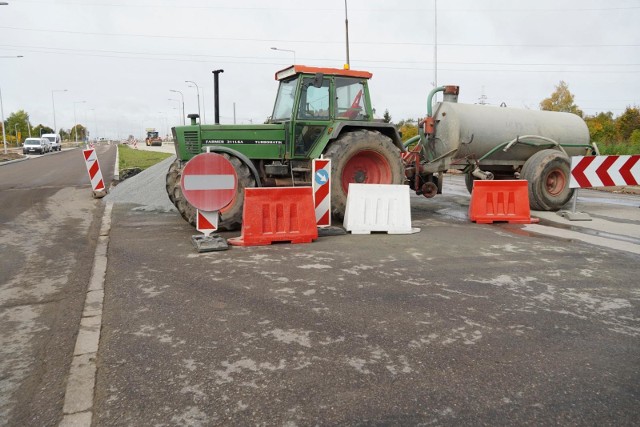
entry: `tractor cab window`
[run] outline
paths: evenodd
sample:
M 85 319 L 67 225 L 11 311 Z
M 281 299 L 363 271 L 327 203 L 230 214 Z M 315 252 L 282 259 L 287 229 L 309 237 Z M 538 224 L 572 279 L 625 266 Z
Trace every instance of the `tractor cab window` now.
M 362 81 L 356 78 L 338 77 L 335 80 L 336 94 L 336 116 L 338 119 L 359 120 L 367 120 L 368 118 L 365 106 L 365 96 L 364 85 Z
M 274 110 L 271 121 L 273 122 L 291 120 L 295 97 L 295 93 L 298 81 L 297 77 L 285 81 L 281 81 L 276 98 Z
M 329 101 L 330 97 L 329 94 L 330 80 L 327 78 L 323 78 L 319 87 L 316 87 L 320 81 L 310 77 L 305 77 L 303 80 L 300 97 L 300 101 L 298 111 L 298 119 L 309 120 L 329 120 Z

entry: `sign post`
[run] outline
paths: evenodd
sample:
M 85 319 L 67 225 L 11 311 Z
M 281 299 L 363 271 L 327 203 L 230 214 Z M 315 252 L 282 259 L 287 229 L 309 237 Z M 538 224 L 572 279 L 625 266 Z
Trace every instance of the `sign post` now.
M 107 192 L 102 175 L 96 153 L 94 149 L 86 149 L 88 150 L 83 150 L 83 154 L 92 187 L 94 198 L 100 198 L 105 196 Z
M 219 211 L 232 202 L 235 196 L 237 187 L 237 174 L 231 162 L 221 155 L 214 153 L 202 153 L 191 159 L 185 166 L 181 180 L 181 186 L 183 194 L 189 203 L 196 208 L 196 229 L 204 234 L 204 236 L 197 235 L 192 236 L 192 240 L 199 252 L 206 252 L 229 249 L 225 239 L 212 233 L 218 230 Z
M 331 173 L 331 159 L 314 159 L 312 163 L 313 184 L 312 182 L 313 189 L 316 223 L 317 227 L 327 227 L 331 226 L 331 181 L 330 177 Z
M 569 187 L 575 189 L 571 211 L 561 211 L 557 213 L 571 221 L 582 220 L 591 220 L 588 214 L 580 212 L 576 212 L 577 196 L 579 188 L 592 188 L 618 186 L 636 185 L 640 184 L 640 155 L 613 155 L 609 156 L 577 156 L 571 157 L 571 174 Z

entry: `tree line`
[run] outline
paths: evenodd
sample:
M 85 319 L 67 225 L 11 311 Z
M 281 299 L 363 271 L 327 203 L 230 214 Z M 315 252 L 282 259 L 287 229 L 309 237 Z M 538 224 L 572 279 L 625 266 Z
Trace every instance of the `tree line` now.
M 11 114 L 4 122 L 0 122 L 0 133 L 1 135 L 3 125 L 5 130 L 6 140 L 9 145 L 19 146 L 28 137 L 38 137 L 43 134 L 50 133 L 56 133 L 53 128 L 42 124 L 32 125 L 29 118 L 29 114 L 23 110 L 20 110 Z M 63 141 L 72 141 L 76 140 L 76 132 L 78 141 L 84 141 L 87 135 L 87 128 L 81 124 L 77 124 L 70 129 L 61 128 L 58 131 Z
M 627 106 L 623 113 L 615 118 L 611 111 L 598 113 L 594 115 L 585 115 L 581 109 L 574 103 L 574 96 L 570 91 L 566 82 L 560 81 L 551 96 L 541 101 L 540 106 L 542 110 L 566 112 L 576 114 L 584 119 L 589 130 L 591 141 L 596 142 L 602 154 L 640 154 L 640 109 L 636 106 Z

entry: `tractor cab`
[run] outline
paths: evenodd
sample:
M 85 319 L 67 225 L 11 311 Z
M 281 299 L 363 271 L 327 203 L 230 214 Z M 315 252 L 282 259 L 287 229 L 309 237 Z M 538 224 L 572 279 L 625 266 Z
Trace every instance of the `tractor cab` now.
M 281 123 L 287 121 L 316 121 L 339 120 L 353 120 L 370 121 L 373 116 L 367 82 L 372 76 L 370 72 L 294 65 L 276 73 L 275 77 L 280 83 L 273 112 L 269 123 Z
M 373 120 L 373 113 L 369 96 L 368 81 L 372 76 L 370 72 L 294 65 L 276 73 L 275 78 L 280 82 L 272 116 L 267 123 L 284 124 L 289 136 L 287 143 L 291 158 L 308 157 L 317 157 L 320 153 L 313 153 L 315 148 L 323 149 L 325 145 L 316 143 L 333 132 L 343 122 L 369 122 Z

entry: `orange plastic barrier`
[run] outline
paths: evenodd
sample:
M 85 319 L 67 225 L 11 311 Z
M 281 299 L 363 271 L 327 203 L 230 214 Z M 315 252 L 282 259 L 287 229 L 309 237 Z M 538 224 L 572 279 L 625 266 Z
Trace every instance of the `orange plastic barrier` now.
M 318 238 L 318 232 L 316 224 L 312 187 L 279 187 L 275 188 L 246 188 L 243 210 L 243 220 L 241 236 L 228 239 L 228 243 L 235 246 L 251 246 L 268 245 L 274 242 L 309 243 Z
M 471 221 L 484 224 L 496 222 L 504 222 L 520 224 L 527 224 L 540 221 L 536 218 L 531 219 L 528 192 L 528 182 L 525 180 L 475 180 L 469 208 L 469 217 Z

